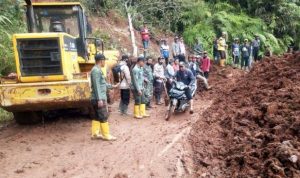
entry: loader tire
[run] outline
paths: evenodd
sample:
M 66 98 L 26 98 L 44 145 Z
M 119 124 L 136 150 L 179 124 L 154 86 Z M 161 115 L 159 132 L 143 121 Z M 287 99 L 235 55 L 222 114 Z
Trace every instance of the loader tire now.
M 42 121 L 43 113 L 38 111 L 36 112 L 32 112 L 33 111 L 29 112 L 15 112 L 13 113 L 14 117 L 14 118 L 18 124 L 23 125 L 30 125 L 40 123 Z

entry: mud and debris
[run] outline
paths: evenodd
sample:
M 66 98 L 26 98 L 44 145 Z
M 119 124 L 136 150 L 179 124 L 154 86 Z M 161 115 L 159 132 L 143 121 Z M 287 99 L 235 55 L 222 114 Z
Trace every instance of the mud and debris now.
M 266 58 L 260 63 L 256 63 L 251 71 L 247 74 L 243 74 L 234 84 L 230 83 L 224 83 L 214 87 L 216 90 L 212 93 L 216 98 L 211 108 L 205 111 L 199 120 L 194 126 L 191 134 L 190 139 L 194 152 L 194 161 L 197 167 L 196 170 L 198 176 L 203 177 L 259 177 L 263 178 L 274 177 L 278 178 L 289 177 L 293 178 L 300 177 L 300 140 L 299 142 L 300 130 L 300 53 L 278 57 Z M 228 78 L 223 75 L 220 75 L 223 79 Z M 203 97 L 211 97 L 211 94 Z

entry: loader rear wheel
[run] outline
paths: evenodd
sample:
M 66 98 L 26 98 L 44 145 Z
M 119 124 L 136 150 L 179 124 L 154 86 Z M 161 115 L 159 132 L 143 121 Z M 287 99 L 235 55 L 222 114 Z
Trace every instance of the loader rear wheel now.
M 13 113 L 14 117 L 14 118 L 18 124 L 23 125 L 28 125 L 40 123 L 42 121 L 43 113 L 39 111 L 35 112 L 31 112 L 33 111 L 29 112 L 15 112 Z

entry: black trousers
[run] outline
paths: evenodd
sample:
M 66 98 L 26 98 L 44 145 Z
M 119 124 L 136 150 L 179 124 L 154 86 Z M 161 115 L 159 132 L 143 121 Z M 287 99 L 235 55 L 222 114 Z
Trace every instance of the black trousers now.
M 100 108 L 99 109 L 97 100 L 92 100 L 91 102 L 93 111 L 92 114 L 92 119 L 95 120 L 100 121 L 98 122 L 104 123 L 108 121 L 109 114 L 107 106 L 107 103 L 104 101 L 103 100 L 104 104 L 103 107 Z
M 154 95 L 157 103 L 158 102 L 160 101 L 163 89 L 163 83 L 162 82 L 158 82 L 157 79 L 156 79 L 154 83 Z
M 120 92 L 121 98 L 122 103 L 128 106 L 130 101 L 130 89 L 122 89 L 120 90 L 121 94 Z
M 207 80 L 209 77 L 209 72 L 204 72 L 204 76 Z
M 254 47 L 253 50 L 253 55 L 254 61 L 259 61 L 259 48 L 258 47 Z
M 186 56 L 181 54 L 177 56 L 179 60 L 179 62 L 186 62 L 185 59 L 186 61 L 185 57 Z
M 186 96 L 189 101 L 193 99 L 192 94 L 192 92 L 190 88 L 187 88 L 183 91 L 185 91 L 185 94 Z

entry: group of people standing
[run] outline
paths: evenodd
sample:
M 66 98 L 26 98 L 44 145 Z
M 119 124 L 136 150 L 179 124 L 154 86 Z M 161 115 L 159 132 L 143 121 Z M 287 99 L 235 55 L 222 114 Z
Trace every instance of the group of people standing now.
M 239 68 L 246 70 L 250 70 L 252 59 L 253 57 L 254 62 L 260 61 L 262 57 L 259 55 L 261 47 L 261 42 L 259 36 L 260 35 L 255 35 L 255 37 L 251 42 L 249 39 L 245 39 L 242 43 L 239 38 L 234 38 L 234 42 L 232 43 L 231 48 L 232 60 L 227 62 L 230 62 L 235 68 Z M 228 49 L 228 46 L 226 42 L 226 36 L 227 36 L 226 32 L 223 32 L 221 37 L 219 38 L 214 40 L 213 47 L 213 55 L 215 63 L 219 63 L 223 68 L 225 65 L 226 60 L 228 57 L 227 53 Z M 270 46 L 266 46 L 266 49 L 265 56 L 271 56 L 272 54 L 272 50 L 271 52 Z
M 152 101 L 154 100 L 156 105 L 163 105 L 162 98 L 163 93 L 168 94 L 172 87 L 172 81 L 176 80 L 190 87 L 193 83 L 201 80 L 207 90 L 211 88 L 208 83 L 209 73 L 211 66 L 211 60 L 199 39 L 194 46 L 194 55 L 189 55 L 186 61 L 186 49 L 182 37 L 175 37 L 172 46 L 172 58 L 169 46 L 166 39 L 161 39 L 160 54 L 156 61 L 155 58 L 147 55 L 147 51 L 149 47 L 149 42 L 150 38 L 149 31 L 145 23 L 144 27 L 141 31 L 142 39 L 144 50 L 144 54 L 136 59 L 136 63 L 132 65 L 132 62 L 128 55 L 123 55 L 120 61 L 112 71 L 116 71 L 120 82 L 116 85 L 111 85 L 106 82 L 106 77 L 101 68 L 105 67 L 105 56 L 101 54 L 95 55 L 95 60 L 96 64 L 91 72 L 92 95 L 91 102 L 93 107 L 94 115 L 92 123 L 92 139 L 116 140 L 116 138 L 109 133 L 107 100 L 107 90 L 119 87 L 120 91 L 120 95 L 119 112 L 123 115 L 130 115 L 128 109 L 132 92 L 134 99 L 133 117 L 137 119 L 141 119 L 149 116 L 146 111 L 154 107 Z M 250 43 L 248 39 L 244 39 L 244 43 L 242 45 L 237 37 L 231 47 L 232 57 L 232 63 L 237 67 L 240 62 L 241 68 L 249 69 L 250 65 L 250 55 L 253 55 L 255 61 L 259 61 L 260 40 L 258 36 Z M 218 63 L 224 67 L 227 56 L 228 46 L 226 42 L 226 33 L 223 32 L 221 37 L 214 41 L 213 51 L 214 61 Z M 187 87 L 185 91 L 186 96 L 190 104 L 190 113 L 193 114 L 193 98 L 191 89 Z
M 153 98 L 156 105 L 163 105 L 162 98 L 163 93 L 168 94 L 172 86 L 172 81 L 178 80 L 188 84 L 192 81 L 186 82 L 184 78 L 188 78 L 194 82 L 194 78 L 202 80 L 207 90 L 210 89 L 208 82 L 209 72 L 211 63 L 206 50 L 202 57 L 198 56 L 193 56 L 187 61 L 182 61 L 177 57 L 174 59 L 167 59 L 162 56 L 158 57 L 157 60 L 150 56 L 146 57 L 142 56 L 138 58 L 135 65 L 131 65 L 131 61 L 127 55 L 123 55 L 118 65 L 120 69 L 120 92 L 121 98 L 119 106 L 119 110 L 122 115 L 128 115 L 128 108 L 130 97 L 130 93 L 133 93 L 135 102 L 134 111 L 134 117 L 140 119 L 144 117 L 148 117 L 146 110 L 153 108 L 152 99 Z M 190 73 L 193 79 L 191 79 Z M 193 111 L 192 107 L 190 111 Z

